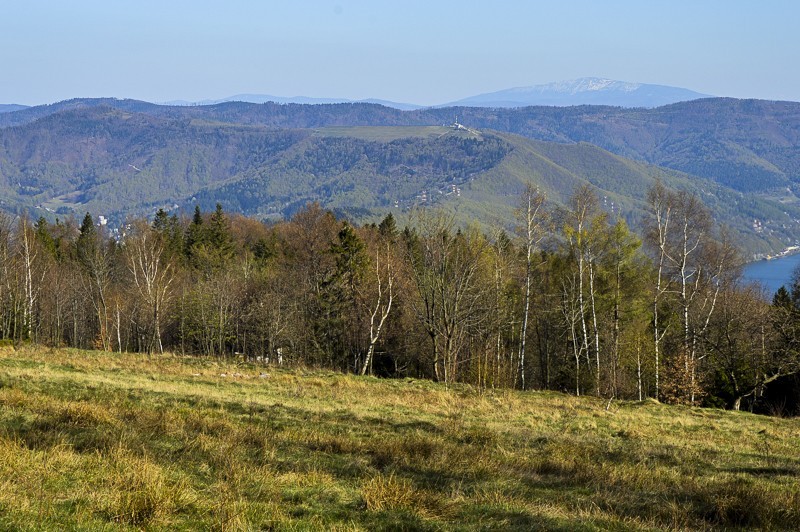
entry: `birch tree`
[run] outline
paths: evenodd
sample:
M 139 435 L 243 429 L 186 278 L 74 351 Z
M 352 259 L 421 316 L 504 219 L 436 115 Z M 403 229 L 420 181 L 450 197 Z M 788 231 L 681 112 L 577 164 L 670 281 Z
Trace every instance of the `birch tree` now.
M 599 210 L 598 198 L 590 186 L 586 185 L 577 189 L 570 199 L 568 208 L 564 214 L 564 221 L 562 233 L 567 247 L 567 252 L 577 267 L 576 284 L 574 288 L 581 331 L 582 351 L 587 358 L 587 365 L 591 366 L 590 356 L 593 347 L 594 355 L 595 390 L 598 396 L 601 392 L 601 354 L 600 333 L 598 323 L 597 296 L 597 283 L 599 263 L 608 226 L 607 215 Z
M 646 232 L 647 241 L 655 251 L 656 257 L 656 279 L 653 294 L 653 331 L 655 394 L 658 400 L 661 396 L 660 370 L 661 366 L 661 342 L 666 332 L 661 321 L 661 315 L 659 306 L 663 296 L 670 289 L 670 279 L 666 272 L 667 262 L 670 257 L 667 244 L 673 205 L 671 200 L 671 196 L 661 182 L 657 181 L 653 188 L 648 193 L 648 203 L 650 207 L 650 218 Z
M 394 289 L 395 273 L 392 264 L 389 244 L 387 243 L 384 263 L 385 273 L 380 260 L 380 251 L 376 251 L 375 267 L 376 301 L 370 316 L 369 339 L 369 345 L 360 374 L 365 375 L 371 368 L 372 360 L 375 352 L 375 348 L 387 319 L 391 311 L 394 298 Z
M 127 267 L 137 291 L 144 305 L 148 310 L 150 321 L 148 325 L 150 332 L 147 351 L 156 350 L 159 354 L 164 352 L 161 334 L 161 325 L 165 306 L 172 297 L 172 284 L 175 277 L 175 268 L 173 262 L 166 257 L 165 250 L 165 243 L 162 235 L 153 229 L 142 220 L 133 225 L 133 234 L 125 240 L 125 254 Z
M 113 255 L 113 244 L 107 241 L 95 228 L 93 218 L 87 213 L 80 227 L 80 234 L 76 243 L 77 257 L 84 270 L 85 275 L 81 277 L 86 283 L 87 291 L 90 295 L 98 325 L 97 343 L 105 351 L 111 351 L 109 303 L 115 263 Z
M 648 194 L 652 215 L 647 239 L 657 254 L 657 271 L 653 302 L 654 340 L 656 363 L 656 393 L 661 394 L 661 384 L 658 378 L 660 346 L 666 331 L 661 325 L 662 312 L 659 305 L 664 296 L 669 296 L 677 307 L 680 325 L 678 361 L 672 361 L 672 379 L 684 379 L 683 383 L 673 382 L 671 397 L 680 401 L 682 396 L 691 404 L 695 404 L 698 397 L 697 367 L 702 357 L 697 351 L 702 345 L 700 340 L 705 333 L 716 308 L 716 303 L 726 276 L 730 275 L 737 260 L 734 248 L 724 237 L 721 243 L 715 241 L 713 233 L 714 226 L 710 212 L 695 195 L 685 191 L 669 192 L 658 183 Z M 682 366 L 683 372 L 675 371 L 678 365 Z
M 545 223 L 547 218 L 544 209 L 545 196 L 529 183 L 523 195 L 522 205 L 518 212 L 523 224 L 520 231 L 524 237 L 525 245 L 525 287 L 523 303 L 523 313 L 521 326 L 519 352 L 519 372 L 521 379 L 521 388 L 526 390 L 525 371 L 526 344 L 530 311 L 531 290 L 533 271 L 533 260 L 540 244 L 545 235 Z
M 22 275 L 24 299 L 23 325 L 26 338 L 36 341 L 36 336 L 34 329 L 36 308 L 45 277 L 47 276 L 49 263 L 37 239 L 34 228 L 27 216 L 22 216 L 19 220 L 17 230 L 17 251 L 22 269 Z

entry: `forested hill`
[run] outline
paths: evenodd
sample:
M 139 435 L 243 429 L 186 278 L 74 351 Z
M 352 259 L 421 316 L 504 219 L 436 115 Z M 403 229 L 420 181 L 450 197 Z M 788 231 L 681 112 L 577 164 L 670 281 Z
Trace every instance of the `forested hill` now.
M 699 178 L 625 159 L 588 143 L 568 144 L 536 141 L 508 133 L 439 126 L 385 126 L 282 128 L 231 122 L 240 116 L 207 116 L 214 108 L 196 108 L 207 115 L 203 118 L 170 117 L 179 108 L 165 108 L 165 112 L 148 112 L 158 107 L 129 101 L 126 106 L 147 111 L 133 112 L 106 105 L 72 107 L 19 126 L 0 129 L 0 199 L 11 209 L 38 207 L 40 214 L 80 216 L 87 211 L 104 215 L 119 225 L 129 215 L 149 214 L 160 208 L 191 210 L 196 203 L 209 211 L 219 201 L 227 210 L 265 218 L 285 218 L 310 201 L 317 201 L 359 222 L 377 219 L 392 211 L 398 214 L 416 205 L 444 204 L 459 211 L 461 219 L 508 227 L 513 225 L 513 209 L 525 184 L 532 181 L 555 203 L 563 202 L 578 185 L 590 182 L 602 197 L 608 210 L 616 209 L 636 227 L 643 210 L 646 192 L 658 178 L 670 187 L 691 190 L 713 209 L 716 217 L 732 227 L 746 251 L 755 253 L 778 250 L 799 236 L 800 210 L 793 206 L 739 192 Z M 317 109 L 335 115 L 340 106 L 296 106 L 310 115 Z M 215 107 L 236 112 L 254 107 L 245 103 Z M 360 112 L 374 107 L 367 105 L 353 105 Z M 288 111 L 293 106 L 275 106 Z M 378 108 L 388 114 L 396 111 Z
M 783 201 L 798 201 L 794 193 L 800 178 L 800 103 L 709 98 L 650 109 L 628 109 L 600 106 L 554 107 L 531 107 L 515 109 L 494 109 L 463 107 L 402 111 L 375 104 L 360 103 L 323 105 L 227 103 L 209 106 L 180 107 L 162 106 L 131 100 L 105 99 L 79 99 L 0 114 L 0 127 L 25 124 L 51 114 L 83 107 L 109 106 L 125 111 L 178 120 L 199 120 L 287 128 L 310 128 L 336 126 L 443 125 L 458 120 L 469 127 L 509 132 L 535 139 L 567 143 L 589 142 L 626 157 L 708 178 L 740 191 L 779 194 Z

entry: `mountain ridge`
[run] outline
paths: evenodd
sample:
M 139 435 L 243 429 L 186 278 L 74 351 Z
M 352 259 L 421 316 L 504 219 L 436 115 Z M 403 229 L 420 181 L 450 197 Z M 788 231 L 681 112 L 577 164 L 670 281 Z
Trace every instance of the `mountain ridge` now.
M 473 96 L 444 104 L 443 106 L 507 107 L 546 106 L 603 105 L 652 108 L 679 102 L 711 97 L 688 89 L 670 86 L 613 80 L 607 78 L 586 77 L 545 84 L 512 88 Z
M 372 97 L 359 99 L 327 97 L 293 96 L 289 97 L 258 93 L 241 93 L 218 99 L 187 100 L 183 99 L 153 102 L 157 105 L 187 107 L 216 105 L 229 102 L 295 104 L 318 105 L 348 103 L 373 103 L 401 110 L 416 110 L 420 109 L 463 106 L 480 107 L 521 107 L 541 105 L 555 106 L 602 105 L 629 107 L 655 107 L 667 104 L 712 96 L 680 87 L 613 80 L 606 78 L 585 77 L 536 85 L 515 87 L 470 96 L 446 103 L 430 105 L 423 105 L 410 102 L 400 102 Z M 0 113 L 21 110 L 32 106 L 12 104 L 0 104 Z M 72 98 L 64 101 L 86 100 L 90 98 Z M 46 105 L 54 105 L 62 102 L 54 102 Z M 119 100 L 136 100 L 115 98 Z
M 29 107 L 24 105 L 14 104 L 0 104 L 0 113 L 4 113 L 17 111 L 25 109 Z
M 567 143 L 588 142 L 625 157 L 709 178 L 743 192 L 773 195 L 786 193 L 786 201 L 800 203 L 800 103 L 724 98 L 711 98 L 678 103 L 651 109 L 628 109 L 607 106 L 539 107 L 496 109 L 469 107 L 436 108 L 402 111 L 375 104 L 361 103 L 315 105 L 231 102 L 208 106 L 172 107 L 131 100 L 103 99 L 78 99 L 7 113 L 0 114 L 0 128 L 24 125 L 48 115 L 69 109 L 106 105 L 129 112 L 135 112 L 177 120 L 192 120 L 282 128 L 308 128 L 338 126 L 419 126 L 452 124 L 456 119 L 468 127 L 509 132 L 533 139 Z
M 310 201 L 317 201 L 360 222 L 376 220 L 392 210 L 400 213 L 416 205 L 438 204 L 459 211 L 461 220 L 476 219 L 490 225 L 513 226 L 513 205 L 527 182 L 533 181 L 557 204 L 564 203 L 575 187 L 589 182 L 612 208 L 636 226 L 644 213 L 646 192 L 658 178 L 671 187 L 692 190 L 708 203 L 719 219 L 728 221 L 739 239 L 751 253 L 776 251 L 800 236 L 798 207 L 772 200 L 748 196 L 709 180 L 627 159 L 587 142 L 559 143 L 536 140 L 503 131 L 435 125 L 282 127 L 253 123 L 218 122 L 207 116 L 152 114 L 129 111 L 137 102 L 116 102 L 126 109 L 111 106 L 112 101 L 92 107 L 74 106 L 23 125 L 0 129 L 0 193 L 7 209 L 30 210 L 53 217 L 94 212 L 121 224 L 130 215 L 152 214 L 157 208 L 176 208 L 188 213 L 196 204 L 209 211 L 218 201 L 227 210 L 267 219 L 285 218 Z M 223 113 L 239 112 L 245 104 L 221 104 Z M 317 106 L 279 106 L 302 112 Z M 760 220 L 760 232 L 751 227 L 754 219 Z M 349 106 L 363 111 L 363 104 Z
M 342 98 L 310 97 L 304 96 L 284 97 L 265 94 L 238 94 L 233 96 L 220 99 L 208 99 L 197 101 L 175 100 L 161 103 L 158 105 L 177 106 L 200 106 L 215 105 L 223 103 L 237 102 L 261 104 L 265 103 L 319 105 L 349 103 L 371 103 L 402 110 L 412 110 L 424 108 L 425 106 L 410 103 L 396 102 L 388 100 L 372 98 L 357 100 Z

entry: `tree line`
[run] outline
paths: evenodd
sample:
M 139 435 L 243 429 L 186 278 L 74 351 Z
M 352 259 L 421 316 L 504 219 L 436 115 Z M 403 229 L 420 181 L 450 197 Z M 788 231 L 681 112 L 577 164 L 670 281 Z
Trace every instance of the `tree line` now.
M 312 203 L 288 220 L 270 225 L 217 210 L 183 219 L 160 210 L 152 220 L 133 219 L 115 239 L 87 213 L 82 223 L 0 215 L 0 335 L 7 341 L 129 352 L 170 352 L 213 357 L 238 357 L 265 364 L 305 365 L 380 376 L 431 378 L 444 383 L 466 382 L 481 388 L 551 389 L 610 398 L 654 399 L 681 404 L 756 408 L 768 384 L 800 370 L 800 282 L 778 292 L 770 303 L 758 287 L 741 282 L 738 252 L 697 197 L 656 184 L 648 195 L 649 216 L 642 240 L 622 220 L 603 210 L 594 191 L 586 185 L 576 190 L 565 207 L 551 208 L 537 189 L 527 187 L 518 207 L 518 228 L 511 233 L 456 226 L 452 217 L 442 211 L 416 210 L 408 227 L 400 229 L 391 213 L 380 223 L 357 227 Z

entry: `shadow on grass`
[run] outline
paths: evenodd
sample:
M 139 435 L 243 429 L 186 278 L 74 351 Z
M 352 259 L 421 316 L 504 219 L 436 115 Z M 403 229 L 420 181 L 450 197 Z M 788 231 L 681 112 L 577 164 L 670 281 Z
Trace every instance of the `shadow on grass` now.
M 763 476 L 800 476 L 800 471 L 794 468 L 788 467 L 735 467 L 725 469 L 726 472 L 748 474 L 746 475 Z

